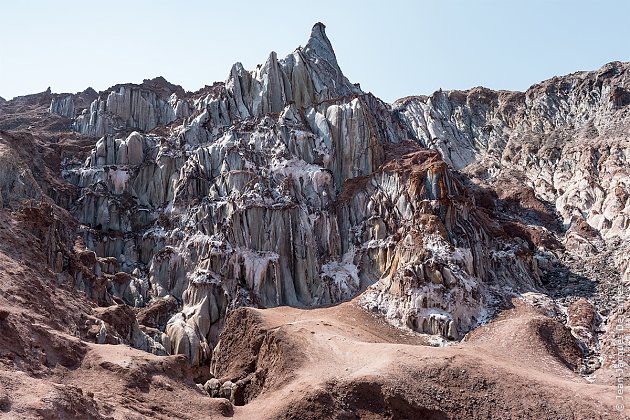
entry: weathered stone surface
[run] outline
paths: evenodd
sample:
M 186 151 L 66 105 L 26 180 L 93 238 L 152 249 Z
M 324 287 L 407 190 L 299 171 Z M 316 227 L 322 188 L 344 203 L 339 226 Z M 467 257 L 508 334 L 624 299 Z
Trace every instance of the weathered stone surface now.
M 75 108 L 73 95 L 68 95 L 66 96 L 56 97 L 52 100 L 49 111 L 52 113 L 71 118 L 75 117 Z
M 183 96 L 183 90 L 178 86 L 172 85 L 162 78 L 146 80 L 140 85 L 120 85 L 100 94 L 94 101 L 75 118 L 74 127 L 80 133 L 92 136 L 112 135 L 119 131 L 127 129 L 138 129 L 144 131 L 149 131 L 160 125 L 165 125 L 191 114 L 188 104 L 178 99 L 178 94 Z M 57 105 L 53 102 L 50 108 L 67 110 L 63 104 Z M 65 113 L 61 115 L 69 116 Z
M 127 305 L 115 305 L 94 310 L 96 318 L 93 330 L 96 332 L 95 337 L 95 342 L 99 344 L 126 344 L 132 347 L 159 355 L 165 355 L 169 354 L 160 341 L 157 342 L 140 329 L 133 309 Z
M 106 133 L 82 167 L 68 167 L 64 176 L 83 190 L 72 211 L 85 226 L 84 241 L 102 257 L 115 257 L 121 270 L 129 275 L 127 292 L 116 292 L 128 304 L 151 302 L 151 297 L 173 296 L 182 306 L 164 327 L 171 352 L 186 354 L 193 365 L 203 366 L 210 358 L 227 312 L 238 306 L 310 306 L 334 303 L 352 298 L 371 286 L 362 301 L 397 324 L 417 331 L 456 339 L 483 320 L 489 312 L 488 295 L 508 286 L 515 291 L 536 290 L 540 285 L 536 261 L 526 243 L 511 240 L 499 225 L 489 225 L 465 187 L 435 153 L 425 153 L 406 139 L 408 129 L 388 106 L 344 78 L 322 24 L 316 24 L 306 45 L 280 61 L 273 52 L 264 65 L 249 73 L 237 62 L 226 81 L 188 97 L 163 81 L 160 86 L 122 86 L 107 92 L 91 105 L 104 109 L 89 122 L 80 116 L 75 125 L 80 132 Z M 169 135 L 146 133 L 177 118 L 173 112 L 157 112 L 164 91 L 180 95 L 191 111 L 180 126 L 171 127 Z M 121 134 L 109 124 L 114 120 L 120 123 Z M 139 130 L 123 136 L 122 131 L 134 128 Z
M 118 85 L 95 96 L 88 107 L 78 106 L 78 95 L 47 95 L 51 112 L 74 119 L 74 130 L 100 139 L 83 164 L 67 160 L 62 175 L 81 192 L 69 209 L 82 225 L 78 232 L 85 246 L 96 253 L 97 262 L 89 262 L 75 283 L 106 301 L 148 307 L 140 332 L 163 344 L 166 352 L 186 354 L 201 379 L 210 361 L 227 313 L 242 305 L 269 307 L 285 305 L 308 307 L 341 302 L 363 293 L 359 302 L 402 328 L 454 340 L 486 321 L 514 295 L 544 292 L 544 288 L 575 277 L 560 277 L 568 268 L 566 255 L 592 258 L 616 241 L 625 241 L 627 233 L 627 142 L 622 135 L 627 111 L 626 64 L 613 63 L 596 73 L 580 73 L 534 86 L 527 93 L 495 92 L 480 87 L 467 92 L 437 92 L 429 97 L 405 98 L 390 106 L 346 80 L 322 24 L 315 24 L 307 44 L 280 60 L 274 52 L 251 72 L 236 62 L 226 80 L 191 94 L 159 77 L 136 85 Z M 592 285 L 579 283 L 575 289 L 555 287 L 562 304 L 570 304 L 576 295 L 592 293 Z M 623 252 L 610 251 L 619 271 L 630 271 Z M 597 296 L 591 299 L 599 309 L 605 299 Z
M 0 134 L 0 209 L 16 206 L 20 201 L 31 198 L 37 198 L 41 197 L 41 192 L 29 169 L 19 164 L 19 160 L 5 144 Z
M 86 108 L 98 97 L 98 93 L 93 88 L 89 88 L 84 91 L 76 94 L 54 94 L 49 109 L 49 113 L 60 115 L 69 118 L 74 118 L 78 113 Z
M 402 99 L 393 106 L 395 110 L 415 134 L 422 145 L 439 150 L 445 160 L 457 169 L 462 169 L 491 185 L 497 183 L 503 177 L 520 177 L 527 186 L 532 188 L 537 197 L 555 206 L 566 230 L 583 220 L 607 241 L 617 239 L 627 242 L 630 206 L 629 194 L 630 176 L 629 169 L 630 144 L 627 137 L 627 122 L 630 110 L 622 98 L 627 89 L 630 66 L 626 63 L 613 62 L 594 72 L 579 72 L 565 77 L 552 79 L 531 87 L 527 92 L 495 92 L 480 87 L 467 91 L 437 92 L 429 97 L 415 97 Z M 626 264 L 619 257 L 617 262 L 627 277 Z M 567 236 L 567 246 L 576 247 L 575 239 Z
M 593 304 L 583 298 L 571 304 L 567 310 L 567 326 L 571 328 L 572 334 L 582 342 L 585 349 L 596 348 L 598 343 L 597 334 L 599 331 L 602 320 Z
M 478 186 L 499 192 L 507 184 L 521 183 L 520 193 L 496 200 L 505 211 L 509 206 L 511 217 L 517 214 L 521 225 L 511 232 L 537 245 L 536 255 L 544 282 L 552 295 L 568 310 L 567 324 L 582 344 L 585 352 L 585 372 L 590 373 L 600 366 L 600 349 L 604 355 L 611 349 L 598 343 L 598 335 L 614 327 L 614 317 L 607 321 L 598 314 L 615 313 L 619 306 L 617 292 L 619 285 L 630 282 L 629 234 L 630 230 L 630 143 L 627 135 L 630 113 L 628 97 L 630 67 L 628 63 L 612 62 L 595 71 L 576 73 L 542 82 L 523 92 L 496 92 L 483 88 L 475 88 L 468 91 L 437 92 L 430 96 L 404 98 L 393 105 L 394 111 L 423 146 L 436 149 L 449 164 L 467 174 Z M 546 251 L 551 249 L 549 238 L 541 241 L 540 229 L 533 226 L 543 226 L 556 238 L 552 256 Z M 554 229 L 545 209 L 558 217 L 559 225 Z M 513 202 L 520 202 L 521 209 L 514 209 Z M 496 215 L 502 209 L 497 206 L 494 210 Z M 519 191 L 512 185 L 508 190 Z
M 491 91 L 483 88 L 404 99 L 389 106 L 344 78 L 322 24 L 316 24 L 306 45 L 281 60 L 273 53 L 251 72 L 235 63 L 225 81 L 191 93 L 160 78 L 115 86 L 99 94 L 90 90 L 73 95 L 44 92 L 0 103 L 0 130 L 0 160 L 0 260 L 8 279 L 0 296 L 0 323 L 7 332 L 3 346 L 16 366 L 62 365 L 53 380 L 72 381 L 73 370 L 116 373 L 124 387 L 148 394 L 178 389 L 172 375 L 189 384 L 188 394 L 223 398 L 224 413 L 258 398 L 283 389 L 328 388 L 320 394 L 347 408 L 368 394 L 399 398 L 382 389 L 398 390 L 401 365 L 418 389 L 445 382 L 456 396 L 462 386 L 481 394 L 451 401 L 451 409 L 425 413 L 447 415 L 469 403 L 468 417 L 479 413 L 476 401 L 485 401 L 487 413 L 495 413 L 495 399 L 517 389 L 512 380 L 502 393 L 487 397 L 488 387 L 513 374 L 530 390 L 533 365 L 544 380 L 563 385 L 568 395 L 576 395 L 572 371 L 590 375 L 602 365 L 610 374 L 618 334 L 613 328 L 627 310 L 614 298 L 614 289 L 628 273 L 628 64 L 611 63 L 597 72 L 575 74 L 541 83 L 524 93 Z M 439 353 L 416 344 L 439 346 L 460 338 L 466 342 Z M 44 333 L 67 321 L 62 330 L 78 338 L 57 339 Z M 125 345 L 162 355 L 181 356 L 135 358 Z M 468 373 L 480 354 L 492 354 L 485 369 Z M 64 307 L 70 322 L 51 310 L 58 305 L 81 307 L 76 314 Z M 340 382 L 337 362 L 355 382 L 350 388 Z M 574 406 L 552 412 L 544 405 L 546 415 L 565 416 Z M 109 393 L 93 406 L 108 412 Z M 388 401 L 393 417 L 404 400 Z M 380 356 L 394 348 L 397 355 L 381 362 Z M 28 311 L 45 314 L 34 325 Z M 416 392 L 426 397 L 427 408 L 441 399 Z M 51 348 L 39 346 L 50 341 L 69 354 Z M 83 402 L 79 390 L 64 392 Z M 0 396 L 0 410 L 12 405 Z M 53 371 L 35 371 L 38 380 Z M 177 417 L 162 406 L 161 416 Z M 55 306 L 39 296 L 45 290 Z M 389 381 L 373 381 L 394 372 Z M 107 360 L 93 359 L 95 353 L 106 355 Z M 279 308 L 262 311 L 240 307 Z M 382 317 L 403 331 L 380 322 Z M 26 310 L 22 315 L 7 302 Z

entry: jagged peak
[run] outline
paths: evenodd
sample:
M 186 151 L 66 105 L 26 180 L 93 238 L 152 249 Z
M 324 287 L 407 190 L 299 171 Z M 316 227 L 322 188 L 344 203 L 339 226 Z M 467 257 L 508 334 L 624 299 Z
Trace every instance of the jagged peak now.
M 280 59 L 275 51 L 271 51 L 264 63 L 257 64 L 255 68 L 248 72 L 244 69 L 242 64 L 238 62 L 232 65 L 227 79 L 224 85 L 229 89 L 235 89 L 234 79 L 243 77 L 256 79 L 260 84 L 266 75 L 274 74 L 272 83 L 264 83 L 263 96 L 268 95 L 274 96 L 275 106 L 280 105 L 280 100 L 289 102 L 296 101 L 303 105 L 310 105 L 320 102 L 325 99 L 363 93 L 358 84 L 352 85 L 343 74 L 338 64 L 332 45 L 325 32 L 325 25 L 319 21 L 313 26 L 310 37 L 305 47 L 299 47 L 285 57 Z M 253 101 L 252 92 L 240 92 L 245 96 L 244 101 Z M 237 90 L 243 89 L 247 90 L 252 87 L 246 82 L 244 86 L 237 86 Z M 299 63 L 303 61 L 310 62 L 305 66 Z M 295 68 L 299 69 L 295 80 Z M 293 97 L 294 92 L 300 97 Z M 246 71 L 251 76 L 245 76 Z M 297 85 L 291 86 L 294 81 Z
M 278 61 L 278 57 L 276 52 L 275 51 L 271 51 L 264 65 L 264 67 L 268 67 L 269 66 L 273 63 Z
M 337 66 L 338 66 L 335 53 L 331 43 L 325 32 L 326 25 L 318 21 L 313 27 L 308 41 L 305 48 L 305 52 L 312 52 L 316 55 Z
M 246 71 L 246 70 L 241 62 L 237 62 L 233 64 L 231 69 L 230 74 L 237 73 L 235 74 L 240 74 Z

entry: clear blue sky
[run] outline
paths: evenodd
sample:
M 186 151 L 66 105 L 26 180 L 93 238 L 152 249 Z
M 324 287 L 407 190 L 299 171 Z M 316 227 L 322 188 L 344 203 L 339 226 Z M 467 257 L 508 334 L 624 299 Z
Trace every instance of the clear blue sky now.
M 51 86 L 54 92 L 76 92 L 91 86 L 99 91 L 117 83 L 136 82 L 160 75 L 190 91 L 225 79 L 233 63 L 240 60 L 248 70 L 265 60 L 272 49 L 282 57 L 306 42 L 312 26 L 317 20 L 325 23 L 339 62 L 347 77 L 388 102 L 412 94 L 428 94 L 438 89 L 465 89 L 480 85 L 496 89 L 522 90 L 541 80 L 579 70 L 592 70 L 612 60 L 630 61 L 630 1 L 522 0 L 347 1 L 184 1 L 141 0 L 75 1 L 7 1 L 0 8 L 0 96 L 7 98 L 42 91 Z

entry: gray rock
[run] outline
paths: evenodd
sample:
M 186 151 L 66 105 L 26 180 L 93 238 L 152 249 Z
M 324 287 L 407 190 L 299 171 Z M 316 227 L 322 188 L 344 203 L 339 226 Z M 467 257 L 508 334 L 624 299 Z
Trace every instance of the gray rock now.
M 611 65 L 617 76 L 582 74 L 567 77 L 566 84 L 554 80 L 523 94 L 474 89 L 468 92 L 437 92 L 430 97 L 407 98 L 389 106 L 351 83 L 343 76 L 322 24 L 316 24 L 306 45 L 281 60 L 272 52 L 265 63 L 248 72 L 237 62 L 226 80 L 190 95 L 163 80 L 118 86 L 100 94 L 75 121 L 75 130 L 101 138 L 83 166 L 66 166 L 64 176 L 82 191 L 71 212 L 84 224 L 83 241 L 102 258 L 112 258 L 126 277 L 111 291 L 127 301 L 148 302 L 153 297 L 173 296 L 179 305 L 160 339 L 169 354 L 185 354 L 193 366 L 207 366 L 228 311 L 242 305 L 269 307 L 284 305 L 307 307 L 337 303 L 361 294 L 360 304 L 386 316 L 390 323 L 422 333 L 457 339 L 476 326 L 514 293 L 542 292 L 541 274 L 553 268 L 550 244 L 560 240 L 577 255 L 591 255 L 613 238 L 625 239 L 628 218 L 627 141 L 621 137 L 625 113 L 623 92 L 611 99 L 611 86 L 620 81 L 627 65 Z M 567 231 L 563 234 L 542 202 L 554 203 Z M 513 200 L 506 185 L 522 181 L 527 185 Z M 593 130 L 610 134 L 589 145 L 586 139 Z M 529 198 L 539 207 L 510 209 L 514 201 L 524 205 Z M 218 394 L 230 399 L 225 383 Z M 617 254 L 620 270 L 629 270 Z M 583 284 L 574 284 L 573 293 L 584 289 Z M 497 195 L 482 196 L 483 187 Z M 570 141 L 565 135 L 582 135 Z M 510 219 L 498 215 L 505 210 Z
M 219 397 L 219 393 L 221 388 L 221 384 L 219 380 L 215 378 L 211 378 L 213 379 L 207 380 L 203 386 L 206 391 L 210 396 L 214 398 Z

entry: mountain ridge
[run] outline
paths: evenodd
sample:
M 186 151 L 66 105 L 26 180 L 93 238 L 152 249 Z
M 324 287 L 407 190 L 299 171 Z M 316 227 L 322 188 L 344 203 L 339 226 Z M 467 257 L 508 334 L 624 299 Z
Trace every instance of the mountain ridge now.
M 42 320 L 42 342 L 25 342 L 9 353 L 35 367 L 38 347 L 71 332 L 77 338 L 76 357 L 57 365 L 53 350 L 36 369 L 54 379 L 68 367 L 79 370 L 73 380 L 90 390 L 80 376 L 95 356 L 111 382 L 119 375 L 147 377 L 139 382 L 196 396 L 195 408 L 226 413 L 247 402 L 253 409 L 283 393 L 281 381 L 305 394 L 292 378 L 305 377 L 318 387 L 334 379 L 303 370 L 301 360 L 326 358 L 308 348 L 327 348 L 326 339 L 361 341 L 337 316 L 359 316 L 371 334 L 402 330 L 419 344 L 451 347 L 455 357 L 470 358 L 467 341 L 484 334 L 498 346 L 507 330 L 502 323 L 508 319 L 517 350 L 530 338 L 552 350 L 546 356 L 560 377 L 536 367 L 546 381 L 562 381 L 563 393 L 575 388 L 584 395 L 596 386 L 612 388 L 615 328 L 624 305 L 617 302 L 616 287 L 630 280 L 627 243 L 630 206 L 627 127 L 630 120 L 626 100 L 628 63 L 611 62 L 595 72 L 580 72 L 542 82 L 523 93 L 474 88 L 468 91 L 438 91 L 429 97 L 406 97 L 389 105 L 345 79 L 322 23 L 315 24 L 306 45 L 280 60 L 273 51 L 265 62 L 249 72 L 236 62 L 226 80 L 192 94 L 160 77 L 137 84 L 119 84 L 99 93 L 89 88 L 78 94 L 35 94 L 0 103 L 0 181 L 5 244 L 0 250 L 9 267 L 37 264 L 36 287 L 54 296 L 58 288 L 80 309 L 62 325 L 47 324 L 40 309 L 4 310 L 24 302 L 6 290 L 28 286 L 20 268 L 6 273 L 0 305 L 15 330 L 28 331 L 28 315 Z M 105 410 L 102 393 L 85 399 L 69 388 L 52 398 L 61 408 L 120 418 L 135 406 L 114 397 L 116 409 Z M 371 386 L 350 411 L 356 413 L 371 395 L 391 401 L 394 397 L 380 388 L 396 383 L 394 377 L 368 378 L 347 360 L 346 347 L 328 350 L 357 375 L 351 387 Z M 396 404 L 437 416 L 457 416 L 456 401 L 442 406 L 411 393 L 373 409 L 395 417 Z M 310 320 L 314 336 L 297 328 L 282 305 L 317 311 L 338 334 L 330 337 Z M 115 365 L 110 345 L 129 346 L 155 355 L 125 349 L 135 366 Z M 158 393 L 141 398 L 145 413 L 156 412 Z M 175 373 L 160 380 L 156 362 L 176 365 Z M 29 244 L 35 244 L 30 263 L 15 253 Z M 492 393 L 513 409 L 502 383 Z M 322 409 L 316 402 L 298 406 L 303 415 Z M 340 408 L 334 392 L 324 386 L 315 398 L 332 398 Z M 288 415 L 290 408 L 278 402 L 273 416 Z M 441 354 L 438 350 L 407 349 L 415 355 Z M 63 312 L 57 299 L 41 307 Z M 518 380 L 531 385 L 531 377 L 518 370 Z M 499 415 L 499 409 L 488 402 L 484 412 Z M 413 345 L 392 332 L 396 345 Z M 568 416 L 569 408 L 563 405 L 553 415 Z M 544 414 L 540 400 L 527 404 Z M 238 328 L 253 342 L 240 343 Z M 280 325 L 278 332 L 266 330 L 268 323 Z M 15 405 L 33 411 L 20 397 Z M 295 345 L 293 334 L 310 346 Z M 505 363 L 499 353 L 491 352 L 497 363 Z M 45 302 L 36 292 L 29 299 Z

